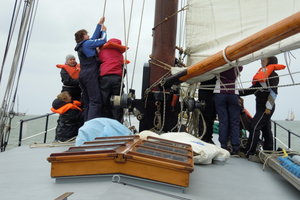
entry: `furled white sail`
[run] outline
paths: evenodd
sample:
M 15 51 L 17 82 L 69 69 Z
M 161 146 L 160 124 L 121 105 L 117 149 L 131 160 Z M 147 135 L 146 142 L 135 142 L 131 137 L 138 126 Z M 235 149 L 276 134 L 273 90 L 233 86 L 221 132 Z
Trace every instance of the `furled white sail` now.
M 186 15 L 186 48 L 189 50 L 190 54 L 187 61 L 187 66 L 192 65 L 222 50 L 228 46 L 233 44 L 291 15 L 299 11 L 300 11 L 300 0 L 188 0 L 188 9 Z M 251 54 L 243 57 L 238 60 L 238 64 L 244 65 L 266 56 L 279 54 L 279 53 L 299 48 L 300 46 L 300 34 L 297 34 Z M 223 71 L 228 68 L 228 65 L 213 71 L 192 79 L 187 82 L 201 81 L 210 78 L 213 73 Z

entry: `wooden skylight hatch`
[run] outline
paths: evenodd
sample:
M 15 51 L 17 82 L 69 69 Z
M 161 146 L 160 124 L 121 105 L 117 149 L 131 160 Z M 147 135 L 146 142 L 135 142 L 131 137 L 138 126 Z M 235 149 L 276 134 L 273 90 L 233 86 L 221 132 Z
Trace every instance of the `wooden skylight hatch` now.
M 193 154 L 191 146 L 187 144 L 175 142 L 149 136 L 146 140 L 142 140 L 137 134 L 132 136 L 123 136 L 96 138 L 94 141 L 86 142 L 81 146 L 77 147 L 70 147 L 67 151 L 59 153 L 54 153 L 50 155 L 47 160 L 51 163 L 51 177 L 55 178 L 71 176 L 114 174 L 123 174 L 138 177 L 180 186 L 187 187 L 189 183 L 189 175 L 193 170 Z

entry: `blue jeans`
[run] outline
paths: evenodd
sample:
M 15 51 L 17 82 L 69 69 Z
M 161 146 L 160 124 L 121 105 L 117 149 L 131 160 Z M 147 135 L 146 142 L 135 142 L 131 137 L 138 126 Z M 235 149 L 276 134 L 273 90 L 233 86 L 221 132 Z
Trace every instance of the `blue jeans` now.
M 214 95 L 214 99 L 217 115 L 218 113 L 219 125 L 219 141 L 221 145 L 222 148 L 227 149 L 227 143 L 230 136 L 231 139 L 231 143 L 233 151 L 237 151 L 239 150 L 240 142 L 239 136 L 240 126 L 240 108 L 238 100 L 238 95 L 234 94 L 216 94 Z

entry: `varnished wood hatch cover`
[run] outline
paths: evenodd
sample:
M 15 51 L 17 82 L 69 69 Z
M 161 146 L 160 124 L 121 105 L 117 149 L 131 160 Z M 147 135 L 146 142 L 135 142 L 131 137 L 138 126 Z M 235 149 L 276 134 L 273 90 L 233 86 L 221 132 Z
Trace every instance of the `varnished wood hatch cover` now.
M 67 151 L 60 153 L 52 153 L 47 159 L 51 164 L 51 177 L 55 178 L 58 177 L 88 175 L 115 174 L 123 174 L 182 186 L 187 188 L 189 184 L 189 175 L 193 170 L 194 165 L 193 160 L 193 152 L 190 145 L 148 136 L 147 140 L 143 140 L 137 135 L 133 135 L 131 136 L 101 137 L 95 139 L 94 141 L 86 142 L 81 146 L 75 147 L 70 147 Z

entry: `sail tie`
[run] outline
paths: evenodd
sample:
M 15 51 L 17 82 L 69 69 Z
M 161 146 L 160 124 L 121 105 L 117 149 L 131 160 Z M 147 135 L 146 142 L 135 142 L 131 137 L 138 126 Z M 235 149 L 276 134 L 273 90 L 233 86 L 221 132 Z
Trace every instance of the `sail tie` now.
M 237 67 L 238 66 L 239 66 L 237 62 L 235 63 L 234 63 L 227 58 L 226 53 L 226 49 L 230 46 L 226 46 L 222 51 L 222 54 L 224 59 L 227 63 L 228 64 L 231 66 Z

